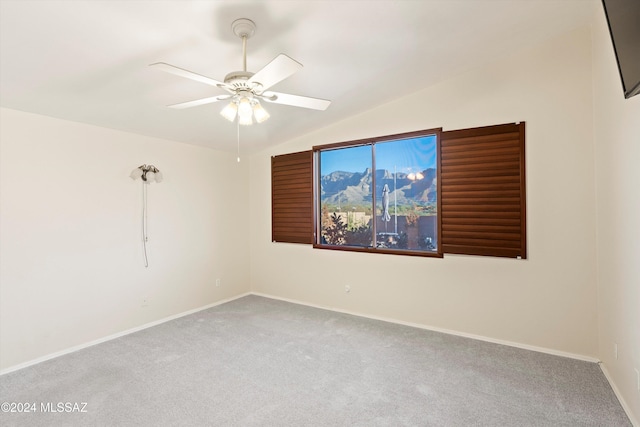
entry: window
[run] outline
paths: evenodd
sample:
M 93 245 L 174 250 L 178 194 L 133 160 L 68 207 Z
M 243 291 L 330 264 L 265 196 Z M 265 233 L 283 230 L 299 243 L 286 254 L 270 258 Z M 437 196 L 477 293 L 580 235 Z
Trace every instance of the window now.
M 314 147 L 316 162 L 316 216 L 315 247 L 322 248 L 417 255 L 441 256 L 440 245 L 439 186 L 439 145 L 440 129 L 435 129 L 319 147 Z
M 525 122 L 450 131 L 431 130 L 314 147 L 312 151 L 272 157 L 272 241 L 313 244 L 320 248 L 435 256 L 446 254 L 482 255 L 526 259 Z

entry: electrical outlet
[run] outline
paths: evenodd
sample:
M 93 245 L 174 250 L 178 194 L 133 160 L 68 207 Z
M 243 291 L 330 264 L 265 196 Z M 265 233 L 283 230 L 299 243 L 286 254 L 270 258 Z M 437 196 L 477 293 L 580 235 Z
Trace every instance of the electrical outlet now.
M 219 287 L 221 284 L 221 279 L 219 278 L 217 278 L 215 284 L 216 287 Z
M 351 290 L 351 286 L 349 285 L 345 285 L 345 293 L 350 293 Z
M 617 361 L 618 359 L 618 347 L 617 343 L 614 343 L 614 356 Z

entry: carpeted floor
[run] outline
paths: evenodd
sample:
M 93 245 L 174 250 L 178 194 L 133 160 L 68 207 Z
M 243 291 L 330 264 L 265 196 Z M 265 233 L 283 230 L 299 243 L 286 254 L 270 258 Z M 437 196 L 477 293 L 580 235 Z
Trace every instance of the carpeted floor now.
M 597 364 L 528 351 L 254 296 L 249 296 L 0 377 L 0 402 L 28 403 L 35 413 L 0 413 L 1 426 L 436 426 L 631 426 L 629 421 Z

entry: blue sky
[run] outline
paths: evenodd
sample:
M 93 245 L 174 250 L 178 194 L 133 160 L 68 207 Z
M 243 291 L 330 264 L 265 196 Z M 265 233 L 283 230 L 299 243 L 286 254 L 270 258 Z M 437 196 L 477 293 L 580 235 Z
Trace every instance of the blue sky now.
M 386 169 L 393 173 L 395 166 L 398 172 L 410 173 L 436 167 L 436 152 L 435 135 L 430 136 L 385 142 L 376 144 L 376 169 Z M 371 146 L 359 146 L 325 151 L 321 152 L 321 175 L 326 175 L 335 171 L 362 172 L 371 165 Z

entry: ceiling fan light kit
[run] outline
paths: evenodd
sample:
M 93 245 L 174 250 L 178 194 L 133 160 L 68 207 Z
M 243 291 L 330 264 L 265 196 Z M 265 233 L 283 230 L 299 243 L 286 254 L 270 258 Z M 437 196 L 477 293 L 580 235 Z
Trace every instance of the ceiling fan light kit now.
M 177 109 L 188 108 L 226 100 L 230 102 L 219 112 L 224 118 L 232 122 L 237 121 L 241 125 L 249 125 L 266 121 L 270 116 L 261 104 L 260 101 L 318 110 L 324 110 L 330 105 L 330 101 L 321 99 L 268 91 L 273 86 L 302 68 L 301 64 L 284 54 L 280 54 L 255 74 L 246 70 L 246 41 L 255 34 L 256 26 L 254 22 L 245 18 L 234 20 L 231 27 L 234 34 L 242 39 L 243 59 L 243 70 L 229 72 L 222 82 L 164 63 L 156 63 L 149 66 L 163 71 L 213 86 L 226 91 L 228 95 L 215 96 L 172 105 L 168 107 Z

